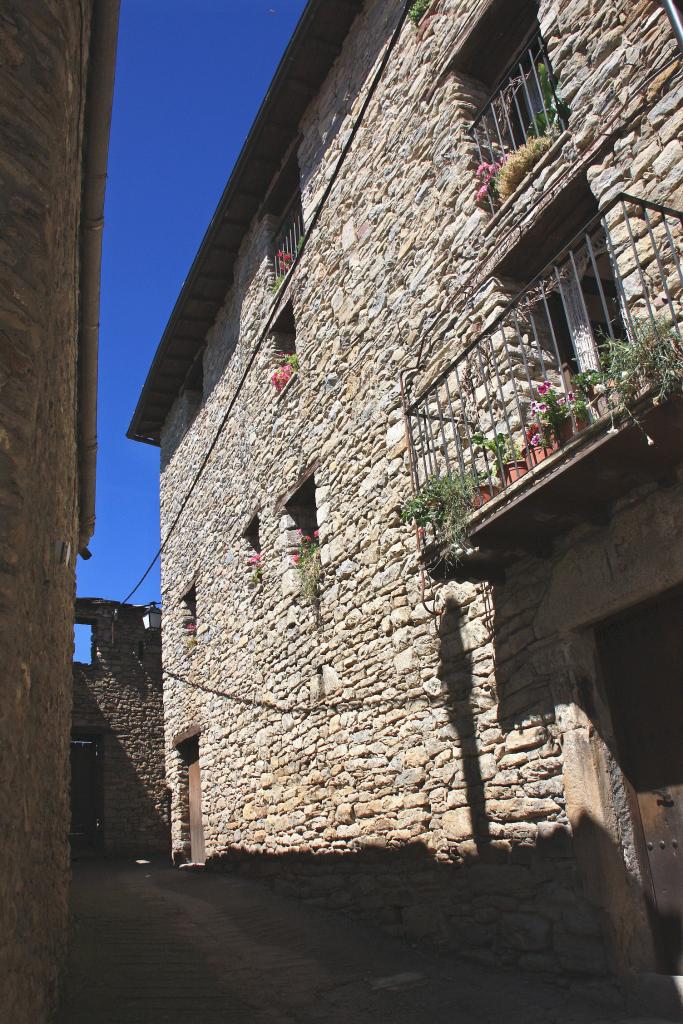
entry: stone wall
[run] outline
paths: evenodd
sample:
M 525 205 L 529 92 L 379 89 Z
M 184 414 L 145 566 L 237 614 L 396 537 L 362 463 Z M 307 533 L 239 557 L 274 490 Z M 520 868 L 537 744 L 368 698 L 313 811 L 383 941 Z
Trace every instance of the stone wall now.
M 68 868 L 68 750 L 75 559 L 78 537 L 77 428 L 76 424 L 79 258 L 83 113 L 91 4 L 73 1 L 30 4 L 9 0 L 0 19 L 0 118 L 3 142 L 0 148 L 0 611 L 0 656 L 4 681 L 0 715 L 0 817 L 3 829 L 3 867 L 0 885 L 0 1018 L 20 1024 L 35 1024 L 49 1019 L 66 939 Z
M 232 289 L 206 341 L 204 401 L 188 426 L 187 403 L 180 397 L 163 430 L 161 491 L 162 537 L 173 522 L 209 444 L 221 435 L 165 549 L 162 562 L 167 775 L 174 794 L 173 839 L 176 856 L 187 856 L 185 773 L 172 737 L 198 727 L 204 827 L 209 865 L 231 864 L 268 877 L 300 894 L 373 919 L 391 931 L 461 951 L 482 961 L 587 976 L 652 967 L 652 956 L 642 926 L 644 910 L 618 769 L 577 690 L 577 679 L 596 680 L 588 623 L 649 595 L 654 582 L 640 535 L 655 519 L 658 526 L 647 543 L 667 555 L 666 586 L 683 581 L 680 533 L 673 522 L 681 491 L 645 488 L 614 509 L 609 527 L 585 526 L 563 537 L 552 559 L 522 558 L 503 585 L 463 583 L 422 588 L 412 532 L 400 524 L 399 509 L 411 490 L 398 372 L 415 366 L 425 380 L 493 318 L 503 296 L 527 279 L 520 244 L 531 231 L 546 245 L 547 227 L 558 198 L 570 194 L 596 206 L 622 188 L 680 208 L 683 203 L 680 151 L 681 69 L 669 23 L 656 3 L 597 5 L 585 0 L 542 1 L 538 17 L 572 119 L 547 159 L 493 218 L 474 204 L 476 156 L 467 131 L 484 91 L 471 59 L 465 72 L 452 70 L 470 29 L 490 5 L 438 0 L 418 30 L 406 23 L 337 181 L 285 291 L 273 295 L 263 220 L 254 223 L 242 246 Z M 300 163 L 304 216 L 308 223 L 334 168 L 403 4 L 369 0 L 350 31 L 339 58 L 301 123 Z M 303 604 L 291 555 L 297 543 L 286 502 L 311 470 L 315 481 L 322 573 L 318 606 Z M 280 395 L 271 388 L 272 345 L 260 335 L 268 311 L 292 301 L 300 369 Z M 592 612 L 584 615 L 581 576 L 622 533 L 634 572 L 610 560 L 611 576 L 594 580 Z M 259 515 L 263 578 L 254 582 L 244 530 Z M 188 638 L 181 597 L 194 582 L 197 598 L 197 637 Z M 243 387 L 237 387 L 249 356 L 261 345 Z M 504 259 L 509 281 L 491 278 Z
M 158 630 L 145 630 L 142 619 L 145 608 L 96 599 L 79 598 L 76 603 L 76 618 L 93 624 L 92 663 L 73 662 L 72 735 L 98 735 L 101 746 L 101 783 L 102 807 L 101 850 L 108 856 L 170 854 L 168 799 L 164 774 L 164 737 L 161 668 L 161 638 Z

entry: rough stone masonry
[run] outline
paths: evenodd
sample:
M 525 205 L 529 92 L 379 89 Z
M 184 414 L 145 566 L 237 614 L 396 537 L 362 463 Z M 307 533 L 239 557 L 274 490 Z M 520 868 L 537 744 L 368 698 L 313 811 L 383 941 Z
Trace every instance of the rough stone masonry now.
M 164 676 L 167 776 L 173 791 L 172 830 L 176 859 L 191 857 L 187 815 L 187 765 L 178 742 L 191 731 L 198 735 L 203 829 L 208 864 L 259 873 L 300 895 L 379 922 L 391 932 L 459 951 L 480 961 L 587 978 L 653 971 L 654 957 L 627 789 L 607 726 L 595 727 L 604 711 L 592 624 L 683 582 L 680 479 L 664 490 L 644 480 L 613 506 L 605 524 L 581 523 L 559 536 L 549 557 L 521 556 L 502 582 L 429 583 L 423 594 L 413 534 L 398 518 L 412 487 L 398 373 L 413 368 L 428 381 L 530 277 L 528 270 L 553 241 L 559 250 L 579 227 L 577 208 L 596 209 L 622 190 L 680 209 L 683 204 L 681 61 L 669 22 L 657 3 L 550 0 L 520 6 L 519 20 L 538 25 L 570 116 L 568 127 L 509 200 L 493 215 L 475 203 L 477 155 L 469 129 L 496 76 L 513 57 L 496 26 L 505 4 L 435 1 L 418 27 L 405 20 L 365 110 L 361 110 L 404 4 L 370 0 L 359 7 L 336 59 L 291 135 L 299 172 L 304 224 L 314 224 L 292 273 L 274 293 L 271 254 L 275 227 L 267 201 L 242 231 L 232 279 L 211 329 L 194 343 L 195 361 L 167 414 L 158 414 L 162 458 L 161 499 Z M 303 485 L 312 475 L 322 568 L 317 607 L 302 603 L 293 558 Z M 294 336 L 299 369 L 280 393 L 269 384 L 283 323 Z M 189 317 L 202 311 L 189 283 L 182 297 Z M 263 578 L 252 574 L 256 515 Z M 149 378 L 152 387 L 165 363 L 162 349 Z M 156 415 L 146 391 L 138 408 Z M 183 310 L 167 329 L 181 333 Z M 261 340 L 268 322 L 277 333 Z
M 145 629 L 143 622 L 144 607 L 96 599 L 78 598 L 76 604 L 76 621 L 92 627 L 92 657 L 89 663 L 73 662 L 73 685 L 72 739 L 86 737 L 98 743 L 99 826 L 94 849 L 108 856 L 129 856 L 170 855 L 169 821 L 164 762 L 163 701 L 161 673 L 161 646 L 159 630 Z
M 87 217 L 102 216 L 95 202 L 85 214 L 84 203 L 97 164 L 98 183 L 104 181 L 116 31 L 116 0 L 103 0 L 96 6 L 113 35 L 110 58 L 93 64 L 93 2 L 47 0 L 38 4 L 7 0 L 0 16 L 0 461 L 0 660 L 3 686 L 0 707 L 0 813 L 4 867 L 0 875 L 0 1019 L 21 1024 L 41 1024 L 52 1015 L 66 942 L 68 880 L 68 751 L 76 555 L 91 535 L 93 510 L 83 496 L 87 486 L 94 503 L 94 438 L 90 434 L 86 453 L 81 429 L 86 406 L 95 418 L 96 372 L 86 381 L 81 373 L 86 357 L 83 333 L 90 333 L 90 368 L 96 367 L 96 350 L 100 223 L 84 248 Z M 93 137 L 100 140 L 99 152 L 90 160 Z M 81 323 L 89 300 L 89 323 Z M 93 470 L 86 480 L 83 461 Z

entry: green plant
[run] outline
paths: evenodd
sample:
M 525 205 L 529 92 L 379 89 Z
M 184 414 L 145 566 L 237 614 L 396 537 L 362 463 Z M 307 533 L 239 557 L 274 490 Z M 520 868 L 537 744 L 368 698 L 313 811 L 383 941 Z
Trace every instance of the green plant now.
M 300 596 L 306 604 L 317 604 L 319 583 L 321 572 L 321 566 L 318 536 L 318 530 L 314 531 L 312 535 L 306 535 L 300 530 L 298 530 L 299 544 L 297 553 L 291 557 L 297 571 L 300 583 Z
M 633 317 L 630 340 L 605 338 L 602 349 L 608 402 L 612 410 L 623 412 L 645 391 L 653 391 L 653 401 L 658 404 L 675 394 L 683 392 L 683 349 L 671 321 L 665 317 L 658 317 L 654 319 Z
M 440 542 L 444 544 L 446 561 L 455 565 L 462 557 L 462 552 L 467 543 L 468 519 L 474 507 L 475 484 L 471 476 L 467 475 L 454 477 L 433 475 L 428 478 L 417 495 L 405 502 L 401 511 L 401 520 L 405 523 L 413 521 L 421 530 L 431 526 Z
M 521 451 L 517 444 L 507 434 L 499 433 L 493 437 L 489 437 L 481 433 L 475 433 L 472 437 L 472 443 L 477 446 L 490 452 L 498 464 L 504 464 L 516 461 L 521 460 L 522 456 Z
M 547 66 L 543 61 L 537 65 L 537 71 L 544 108 L 544 110 L 536 114 L 528 131 L 529 136 L 535 132 L 539 136 L 543 136 L 553 132 L 559 132 L 562 126 L 567 124 L 570 113 L 570 108 L 566 103 L 556 92 L 553 88 Z
M 418 25 L 424 15 L 431 4 L 431 0 L 415 0 L 409 10 L 408 15 L 415 25 Z

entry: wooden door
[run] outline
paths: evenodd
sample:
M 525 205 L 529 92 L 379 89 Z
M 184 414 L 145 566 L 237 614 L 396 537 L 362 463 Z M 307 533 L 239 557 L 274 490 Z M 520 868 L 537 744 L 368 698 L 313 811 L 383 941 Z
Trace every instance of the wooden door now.
M 100 751 L 98 737 L 73 736 L 70 744 L 71 792 L 71 823 L 69 837 L 72 853 L 75 856 L 94 852 L 97 848 L 101 824 L 100 819 L 99 800 L 100 792 L 99 759 Z
M 617 740 L 620 763 L 633 794 L 650 878 L 646 896 L 660 969 L 663 973 L 683 974 L 683 595 L 667 597 L 601 629 L 598 634 L 598 645 L 605 674 Z
M 198 746 L 197 742 L 188 764 L 189 798 L 190 837 L 191 849 L 191 859 L 193 863 L 205 863 L 205 849 L 202 816 L 201 793 L 201 781 Z

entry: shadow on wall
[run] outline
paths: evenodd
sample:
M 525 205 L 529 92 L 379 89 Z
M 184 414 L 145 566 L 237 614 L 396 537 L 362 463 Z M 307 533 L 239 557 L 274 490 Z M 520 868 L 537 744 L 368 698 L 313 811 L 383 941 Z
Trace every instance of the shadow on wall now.
M 445 807 L 436 810 L 449 858 L 420 841 L 389 848 L 381 836 L 369 837 L 361 850 L 270 854 L 231 849 L 207 859 L 208 869 L 230 870 L 267 880 L 282 892 L 371 920 L 394 935 L 455 951 L 485 965 L 503 965 L 537 972 L 560 973 L 600 985 L 613 974 L 624 976 L 640 973 L 657 981 L 656 999 L 672 1019 L 680 1017 L 680 999 L 674 983 L 666 975 L 654 976 L 655 955 L 647 922 L 647 904 L 638 875 L 628 871 L 619 827 L 604 812 L 605 797 L 596 778 L 607 791 L 614 766 L 599 758 L 615 748 L 580 662 L 586 651 L 575 652 L 574 675 L 567 670 L 566 649 L 554 639 L 540 645 L 523 623 L 494 620 L 500 595 L 488 593 L 487 618 L 479 636 L 466 602 L 449 601 L 439 621 L 440 677 L 457 756 L 431 773 L 443 782 Z M 507 640 L 513 632 L 517 643 L 513 654 Z M 567 718 L 572 704 L 576 704 L 575 719 Z M 490 634 L 497 642 L 487 648 Z
M 114 721 L 88 689 L 83 676 L 79 681 L 78 664 L 74 676 L 74 711 L 72 733 L 99 736 L 101 762 L 97 765 L 98 776 L 96 805 L 90 813 L 96 814 L 100 822 L 96 847 L 91 851 L 74 851 L 74 855 L 93 852 L 113 856 L 164 854 L 170 856 L 170 830 L 169 795 L 167 791 L 153 793 L 154 787 L 140 775 L 153 765 L 153 755 L 145 746 L 149 739 L 142 718 L 137 723 L 138 735 L 134 737 L 130 722 Z M 126 748 L 132 744 L 134 757 Z M 117 732 L 126 736 L 122 741 Z

